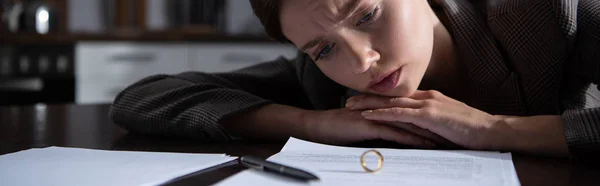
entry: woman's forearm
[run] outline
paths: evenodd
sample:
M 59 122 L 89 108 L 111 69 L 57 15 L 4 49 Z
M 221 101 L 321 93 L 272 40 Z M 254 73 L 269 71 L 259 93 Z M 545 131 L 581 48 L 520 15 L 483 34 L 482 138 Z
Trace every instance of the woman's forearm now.
M 275 104 L 269 104 L 247 112 L 238 114 L 224 119 L 221 123 L 226 129 L 234 135 L 246 138 L 253 139 L 284 140 L 291 136 L 299 138 L 306 138 L 306 132 L 305 121 L 308 114 L 315 111 L 310 111 L 290 106 Z
M 497 136 L 502 136 L 502 138 L 497 138 L 492 141 L 495 145 L 492 145 L 492 148 L 509 151 L 526 153 L 531 154 L 564 157 L 569 156 L 568 148 L 564 134 L 564 125 L 560 117 L 561 116 L 539 116 L 523 117 L 499 116 L 498 124 L 507 126 L 498 128 L 502 130 L 496 131 Z
M 564 127 L 560 116 L 535 116 L 527 117 L 497 116 L 498 120 L 497 126 L 502 125 L 493 131 L 493 136 L 489 141 L 489 148 L 495 150 L 501 150 L 531 154 L 564 157 L 569 155 L 568 149 L 564 135 Z M 234 135 L 246 138 L 255 139 L 284 140 L 291 136 L 307 139 L 308 135 L 306 121 L 313 116 L 315 111 L 311 111 L 283 105 L 273 104 L 269 104 L 253 110 L 226 118 L 221 124 L 230 132 Z

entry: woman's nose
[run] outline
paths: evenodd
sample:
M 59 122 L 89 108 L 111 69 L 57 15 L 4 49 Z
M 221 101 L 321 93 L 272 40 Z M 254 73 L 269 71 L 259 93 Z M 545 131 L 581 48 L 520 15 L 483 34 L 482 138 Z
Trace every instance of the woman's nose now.
M 352 69 L 355 74 L 360 74 L 365 72 L 375 63 L 381 59 L 380 53 L 373 49 L 369 43 L 361 39 L 354 39 L 353 41 L 349 41 L 348 46 L 349 55 L 351 58 L 350 60 L 352 64 Z

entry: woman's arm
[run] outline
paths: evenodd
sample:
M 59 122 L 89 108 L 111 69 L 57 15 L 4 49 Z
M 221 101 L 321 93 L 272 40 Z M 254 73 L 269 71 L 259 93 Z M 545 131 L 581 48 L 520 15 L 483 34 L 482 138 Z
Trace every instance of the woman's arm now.
M 490 141 L 493 149 L 564 157 L 570 155 L 576 158 L 582 158 L 584 159 L 595 158 L 600 155 L 600 108 L 591 108 L 587 109 L 580 109 L 566 110 L 562 115 L 550 116 L 515 117 L 503 116 L 494 116 L 496 120 L 494 129 L 498 129 L 494 133 L 502 139 L 497 138 Z M 577 11 L 577 34 L 574 49 L 577 60 L 572 62 L 576 63 L 578 76 L 582 77 L 584 81 L 600 84 L 600 1 L 594 0 L 579 0 Z
M 538 116 L 524 117 L 491 115 L 448 97 L 437 91 L 418 91 L 410 97 L 398 97 L 394 98 L 365 95 L 358 96 L 351 98 L 352 106 L 348 109 L 357 110 L 365 110 L 362 115 L 367 119 L 382 122 L 395 126 L 409 123 L 437 134 L 459 145 L 469 149 L 484 150 L 499 150 L 551 156 L 566 157 L 570 153 L 565 140 L 564 123 L 560 116 Z M 597 157 L 599 148 L 594 146 L 586 149 L 589 154 L 579 155 L 583 157 Z M 587 129 L 580 132 L 589 132 L 593 135 L 599 135 L 592 130 Z M 595 144 L 593 139 L 585 143 Z M 591 123 L 597 126 L 598 123 Z
M 429 140 L 407 131 L 372 122 L 361 117 L 359 112 L 353 112 L 346 109 L 340 109 L 321 111 L 313 111 L 305 91 L 300 83 L 298 75 L 307 63 L 304 54 L 293 63 L 283 59 L 228 73 L 211 74 L 195 72 L 190 72 L 172 76 L 162 75 L 146 78 L 124 90 L 114 101 L 110 114 L 115 123 L 133 132 L 152 135 L 174 136 L 200 139 L 204 141 L 220 141 L 231 140 L 235 136 L 253 139 L 282 140 L 292 136 L 313 141 L 334 144 L 344 144 L 369 140 L 383 139 L 417 147 L 430 148 L 436 146 Z M 322 90 L 312 90 L 325 94 L 335 92 L 336 87 L 329 86 Z M 313 84 L 312 89 L 321 87 Z M 309 76 L 316 74 L 305 74 Z
M 577 63 L 577 74 L 584 80 L 599 85 L 600 83 L 600 1 L 594 0 L 579 0 L 577 16 L 577 36 L 574 51 L 578 61 L 572 61 Z M 587 109 L 568 110 L 563 113 L 561 117 L 564 124 L 564 133 L 568 147 L 570 153 L 575 156 L 584 158 L 589 157 L 598 157 L 600 154 L 600 108 L 591 108 Z
M 496 121 L 493 125 L 497 125 L 492 129 L 497 129 L 491 133 L 495 133 L 496 139 L 489 139 L 490 149 L 517 152 L 521 152 L 529 154 L 536 154 L 549 156 L 564 157 L 568 156 L 569 152 L 564 133 L 564 124 L 560 116 L 550 116 L 513 117 L 507 116 L 495 116 Z
M 224 119 L 237 114 L 242 114 L 275 103 L 293 106 L 298 110 L 310 108 L 310 104 L 298 79 L 296 70 L 302 61 L 291 61 L 281 58 L 271 62 L 264 63 L 232 72 L 213 74 L 197 72 L 188 72 L 175 75 L 158 75 L 145 78 L 127 88 L 116 97 L 110 111 L 110 116 L 115 123 L 130 131 L 143 134 L 192 138 L 200 139 L 204 141 L 214 141 L 231 140 L 233 137 L 229 131 L 220 124 Z M 271 117 L 275 120 L 279 117 L 288 116 L 275 114 Z

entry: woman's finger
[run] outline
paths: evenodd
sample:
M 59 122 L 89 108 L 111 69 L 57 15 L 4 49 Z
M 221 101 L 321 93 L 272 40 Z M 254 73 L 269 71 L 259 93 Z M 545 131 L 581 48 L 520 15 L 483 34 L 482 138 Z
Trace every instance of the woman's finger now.
M 468 129 L 463 126 L 457 125 L 453 122 L 444 121 L 440 115 L 445 113 L 441 113 L 433 107 L 427 107 L 423 109 L 397 108 L 380 109 L 365 111 L 362 112 L 363 116 L 366 119 L 374 121 L 394 121 L 414 124 L 415 125 L 421 128 L 426 129 L 443 137 L 452 141 L 454 141 L 461 136 L 457 136 L 457 131 L 463 131 Z
M 398 122 L 411 123 L 415 124 L 421 121 L 420 114 L 421 116 L 419 109 L 405 108 L 394 107 L 396 108 L 388 108 L 380 109 L 368 110 L 361 112 L 361 115 L 367 119 L 372 120 L 386 121 L 393 122 Z M 427 129 L 429 128 L 418 125 L 420 128 Z
M 432 99 L 436 96 L 437 93 L 433 91 L 426 91 L 418 90 L 409 97 L 411 98 L 419 100 L 423 100 Z
M 453 103 L 462 103 L 449 97 L 440 92 L 435 90 L 431 90 L 425 91 L 417 90 L 414 94 L 409 97 L 416 100 L 432 100 L 430 99 L 437 100 L 442 102 Z
M 458 146 L 452 142 L 444 138 L 437 134 L 425 129 L 418 127 L 415 125 L 408 123 L 399 122 L 383 121 L 376 121 L 380 123 L 386 124 L 393 127 L 399 128 L 405 131 L 425 138 L 426 139 L 435 143 L 439 146 L 441 146 L 445 148 L 457 148 Z
M 420 128 L 435 132 L 436 125 L 430 124 L 436 122 L 430 122 L 431 120 L 435 120 L 436 114 L 433 108 L 424 109 L 420 109 L 404 108 L 394 107 L 396 108 L 390 108 L 370 110 L 364 111 L 361 113 L 363 117 L 370 120 L 381 121 L 400 122 L 413 124 Z
M 385 140 L 392 141 L 402 144 L 409 145 L 417 147 L 426 148 L 436 148 L 437 146 L 436 144 L 422 137 L 405 131 L 401 129 L 380 124 L 376 124 L 374 125 L 378 125 L 378 132 L 380 136 L 380 138 Z
M 346 107 L 352 110 L 360 110 L 371 109 L 388 108 L 398 107 L 407 108 L 419 108 L 423 106 L 423 101 L 402 97 L 392 97 L 370 96 L 363 95 L 359 96 L 353 97 L 347 100 Z

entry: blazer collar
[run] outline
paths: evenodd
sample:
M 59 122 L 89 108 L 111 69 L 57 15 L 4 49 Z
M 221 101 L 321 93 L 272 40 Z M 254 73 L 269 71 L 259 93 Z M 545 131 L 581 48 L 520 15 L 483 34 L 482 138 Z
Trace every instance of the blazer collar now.
M 460 56 L 461 61 L 471 82 L 470 83 L 470 91 L 474 92 L 471 105 L 477 108 L 488 112 L 492 114 L 503 114 L 522 115 L 526 113 L 526 108 L 522 100 L 521 91 L 518 74 L 516 73 L 507 66 L 507 59 L 488 25 L 487 18 L 488 11 L 495 11 L 496 7 L 492 5 L 487 5 L 485 1 L 479 3 L 467 0 L 432 0 L 431 4 L 441 6 L 447 16 L 450 23 L 447 28 L 451 33 Z
M 462 59 L 468 74 L 471 80 L 479 85 L 495 87 L 500 86 L 511 73 L 504 62 L 505 60 L 491 31 L 487 23 L 485 7 L 477 7 L 472 3 L 467 0 L 433 0 L 432 3 L 436 3 L 442 7 L 448 18 L 451 24 L 447 26 L 453 36 L 454 41 Z

